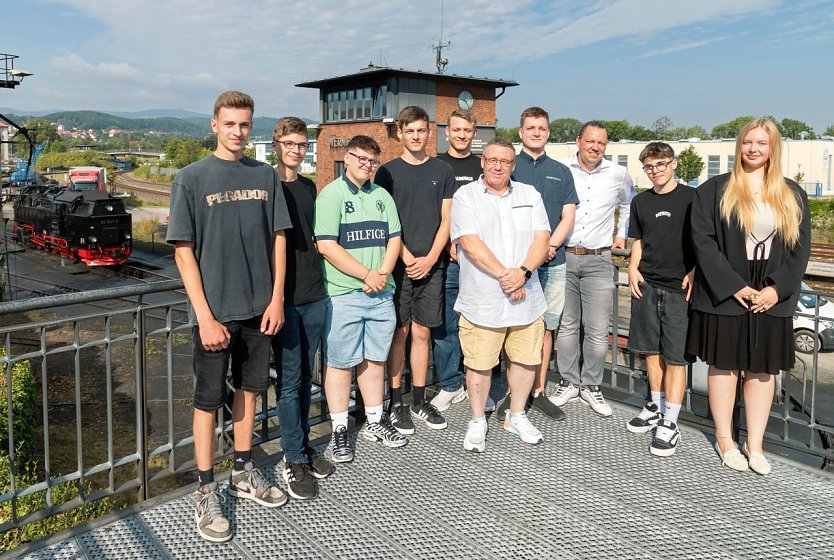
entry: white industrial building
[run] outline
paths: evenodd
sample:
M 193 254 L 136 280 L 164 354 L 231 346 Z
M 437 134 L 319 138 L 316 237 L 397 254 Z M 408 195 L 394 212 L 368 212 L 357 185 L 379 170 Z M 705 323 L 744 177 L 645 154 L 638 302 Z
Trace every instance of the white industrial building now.
M 314 174 L 316 171 L 316 139 L 308 139 L 308 148 L 303 162 L 298 171 L 303 174 Z M 251 142 L 255 149 L 255 159 L 264 162 L 268 162 L 269 155 L 273 153 L 272 141 L 255 141 Z
M 834 138 L 827 137 L 822 139 L 810 140 L 783 140 L 783 168 L 785 176 L 794 178 L 800 170 L 804 174 L 803 185 L 811 196 L 834 196 L 832 161 L 834 157 Z M 690 139 L 682 141 L 668 141 L 677 154 L 691 145 L 702 159 L 705 165 L 699 179 L 691 182 L 691 186 L 696 186 L 711 177 L 730 171 L 734 161 L 735 139 L 713 140 Z M 639 160 L 639 154 L 648 142 L 622 141 L 609 143 L 606 150 L 606 158 L 627 168 L 636 186 L 646 188 L 651 186 Z M 551 143 L 546 146 L 546 152 L 550 157 L 562 161 L 569 159 L 577 151 L 575 142 L 567 143 Z M 515 145 L 520 151 L 520 144 Z

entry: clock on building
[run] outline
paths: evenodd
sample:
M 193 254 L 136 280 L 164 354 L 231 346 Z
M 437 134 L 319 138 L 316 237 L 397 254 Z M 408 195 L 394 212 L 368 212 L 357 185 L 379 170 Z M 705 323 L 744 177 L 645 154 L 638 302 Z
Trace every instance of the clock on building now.
M 460 109 L 465 110 L 471 110 L 474 104 L 474 98 L 471 92 L 467 90 L 462 90 L 458 96 L 458 105 Z

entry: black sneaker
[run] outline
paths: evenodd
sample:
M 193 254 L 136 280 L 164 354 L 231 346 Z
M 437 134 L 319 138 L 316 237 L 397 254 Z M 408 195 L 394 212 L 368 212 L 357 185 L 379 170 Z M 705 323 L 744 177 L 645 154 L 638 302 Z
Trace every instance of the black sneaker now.
M 681 438 L 679 429 L 675 422 L 665 419 L 660 419 L 657 424 L 650 447 L 650 453 L 657 456 L 666 457 L 673 455 Z
M 659 411 L 659 407 L 654 402 L 647 402 L 638 415 L 627 422 L 626 426 L 627 430 L 633 433 L 645 433 L 651 431 L 658 423 L 663 418 Z
M 412 405 L 410 408 L 411 415 L 424 421 L 425 421 L 427 427 L 434 430 L 444 429 L 447 427 L 447 423 L 444 417 L 440 414 L 435 406 L 428 402 L 424 402 L 416 406 Z
M 307 465 L 311 474 L 318 479 L 322 479 L 327 477 L 333 473 L 336 469 L 332 462 L 328 460 L 325 456 L 317 452 L 314 448 L 306 447 L 305 452 L 308 460 Z
M 410 417 L 403 404 L 400 402 L 389 406 L 388 415 L 390 418 L 390 423 L 400 434 L 409 435 L 414 434 L 414 425 Z
M 350 446 L 349 435 L 346 427 L 340 426 L 332 433 L 331 442 L 331 454 L 333 462 L 338 463 L 344 463 L 351 462 L 354 458 L 354 453 Z
M 561 421 L 567 417 L 560 407 L 556 406 L 543 392 L 537 396 L 532 398 L 530 402 L 530 407 L 537 409 L 547 416 L 554 420 Z
M 285 462 L 282 474 L 284 480 L 287 485 L 289 495 L 298 500 L 311 500 L 317 497 L 317 488 L 315 480 L 310 474 L 307 465 L 302 463 Z
M 406 445 L 408 441 L 393 425 L 387 414 L 384 411 L 379 422 L 367 422 L 361 433 L 366 440 L 373 441 L 380 441 L 387 447 L 397 448 Z

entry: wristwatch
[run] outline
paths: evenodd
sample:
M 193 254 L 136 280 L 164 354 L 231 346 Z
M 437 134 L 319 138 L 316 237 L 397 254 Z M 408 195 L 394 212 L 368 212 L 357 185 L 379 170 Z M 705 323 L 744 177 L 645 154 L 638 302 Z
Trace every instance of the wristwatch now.
M 521 265 L 520 268 L 521 270 L 524 274 L 526 280 L 529 280 L 532 276 L 532 271 L 525 267 L 526 266 Z

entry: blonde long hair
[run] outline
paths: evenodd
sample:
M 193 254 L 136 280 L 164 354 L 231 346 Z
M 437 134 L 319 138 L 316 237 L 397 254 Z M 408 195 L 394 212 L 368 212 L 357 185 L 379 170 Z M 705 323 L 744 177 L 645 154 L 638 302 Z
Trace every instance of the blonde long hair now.
M 750 234 L 755 213 L 755 199 L 743 168 L 742 155 L 742 142 L 753 129 L 762 128 L 769 136 L 770 152 L 768 160 L 765 164 L 765 176 L 762 191 L 762 201 L 768 204 L 773 210 L 778 235 L 788 247 L 794 247 L 799 239 L 799 226 L 802 219 L 802 211 L 800 201 L 786 181 L 782 172 L 782 139 L 779 130 L 770 119 L 761 118 L 750 121 L 744 126 L 736 140 L 734 166 L 720 202 L 721 217 L 729 224 L 735 221 L 746 235 Z

